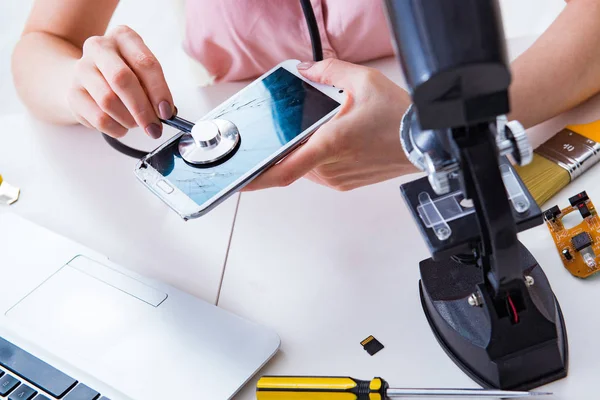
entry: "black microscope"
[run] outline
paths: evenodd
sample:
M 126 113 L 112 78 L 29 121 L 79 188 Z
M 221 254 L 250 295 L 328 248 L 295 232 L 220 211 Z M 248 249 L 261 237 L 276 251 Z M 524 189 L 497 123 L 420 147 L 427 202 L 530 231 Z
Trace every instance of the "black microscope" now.
M 505 117 L 510 111 L 508 89 L 511 81 L 498 0 L 385 0 L 397 52 L 414 104 L 404 117 L 401 130 L 402 144 L 410 160 L 428 176 L 403 185 L 401 191 L 433 256 L 420 263 L 420 290 L 422 305 L 429 323 L 440 345 L 460 368 L 482 386 L 514 390 L 527 390 L 567 376 L 568 359 L 567 336 L 562 313 L 547 278 L 533 256 L 517 239 L 517 233 L 541 224 L 543 220 L 541 211 L 513 169 L 506 155 L 521 165 L 531 161 L 532 151 L 523 128 L 518 122 L 507 122 Z

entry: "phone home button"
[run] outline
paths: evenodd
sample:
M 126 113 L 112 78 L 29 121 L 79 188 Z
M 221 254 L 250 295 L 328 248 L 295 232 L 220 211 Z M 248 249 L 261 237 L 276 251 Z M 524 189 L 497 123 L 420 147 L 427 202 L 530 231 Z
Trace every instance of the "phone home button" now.
M 160 179 L 156 184 L 157 187 L 167 194 L 171 194 L 174 190 L 174 188 L 168 183 L 164 180 Z

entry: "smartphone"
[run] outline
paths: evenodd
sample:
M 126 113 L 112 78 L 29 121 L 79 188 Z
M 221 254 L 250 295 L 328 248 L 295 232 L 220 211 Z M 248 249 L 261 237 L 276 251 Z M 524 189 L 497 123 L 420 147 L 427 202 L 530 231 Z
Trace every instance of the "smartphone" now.
M 205 214 L 243 187 L 271 166 L 278 162 L 308 139 L 310 135 L 338 112 L 345 96 L 343 89 L 310 82 L 300 75 L 297 70 L 298 60 L 287 60 L 272 69 L 207 114 L 201 120 L 223 119 L 232 122 L 239 130 L 240 144 L 235 153 L 225 161 L 215 165 L 197 166 L 187 163 L 179 152 L 178 146 L 182 131 L 139 161 L 135 169 L 137 178 L 184 219 L 196 218 Z

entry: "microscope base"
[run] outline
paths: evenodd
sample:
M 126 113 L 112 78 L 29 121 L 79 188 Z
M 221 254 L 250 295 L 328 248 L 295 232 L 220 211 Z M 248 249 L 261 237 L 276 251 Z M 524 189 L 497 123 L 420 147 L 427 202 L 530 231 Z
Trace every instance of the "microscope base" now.
M 568 369 L 568 346 L 566 329 L 560 307 L 541 268 L 526 248 L 520 243 L 523 274 L 534 278 L 534 284 L 528 287 L 529 294 L 522 303 L 518 322 L 514 323 L 508 315 L 499 316 L 497 307 L 483 289 L 481 270 L 475 266 L 462 264 L 452 260 L 438 262 L 428 259 L 420 263 L 421 272 L 420 291 L 422 305 L 428 321 L 437 340 L 452 360 L 468 375 L 483 387 L 507 390 L 529 390 L 565 377 Z M 479 289 L 483 297 L 483 306 L 471 306 L 467 298 Z

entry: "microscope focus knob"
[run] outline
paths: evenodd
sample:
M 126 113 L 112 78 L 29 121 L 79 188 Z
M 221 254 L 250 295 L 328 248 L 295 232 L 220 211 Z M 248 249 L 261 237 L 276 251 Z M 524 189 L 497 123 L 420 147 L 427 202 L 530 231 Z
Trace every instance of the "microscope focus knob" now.
M 516 120 L 508 122 L 505 116 L 501 116 L 497 118 L 497 135 L 496 140 L 499 152 L 503 156 L 510 155 L 518 165 L 523 166 L 529 164 L 533 158 L 533 149 L 529 141 L 524 127 Z
M 513 143 L 512 155 L 518 165 L 523 166 L 529 164 L 533 159 L 533 149 L 529 141 L 525 128 L 518 121 L 515 120 L 507 122 L 505 126 L 505 137 Z

